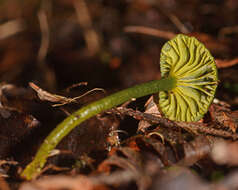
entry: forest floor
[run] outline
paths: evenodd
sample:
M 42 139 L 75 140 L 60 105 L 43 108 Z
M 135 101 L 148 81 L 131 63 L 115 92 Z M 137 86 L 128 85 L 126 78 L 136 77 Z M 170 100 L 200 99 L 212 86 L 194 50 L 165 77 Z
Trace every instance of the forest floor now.
M 0 189 L 40 190 L 44 189 L 95 190 L 133 189 L 146 190 L 173 190 L 238 189 L 238 145 L 237 141 L 238 111 L 238 0 L 208 0 L 204 1 L 192 0 L 137 0 L 133 1 L 125 0 L 80 0 L 34 1 L 2 0 L 0 4 Z M 40 145 L 52 129 L 70 114 L 92 101 L 97 100 L 109 94 L 134 85 L 161 78 L 159 67 L 160 51 L 164 43 L 180 33 L 195 37 L 204 44 L 214 57 L 218 68 L 219 82 L 215 98 L 204 118 L 198 122 L 189 123 L 178 123 L 169 121 L 154 114 L 153 109 L 145 111 L 145 105 L 150 96 L 144 97 L 98 115 L 86 121 L 67 135 L 57 147 L 40 174 L 30 181 L 21 178 L 20 173 L 33 158 Z M 73 102 L 73 97 L 79 97 Z

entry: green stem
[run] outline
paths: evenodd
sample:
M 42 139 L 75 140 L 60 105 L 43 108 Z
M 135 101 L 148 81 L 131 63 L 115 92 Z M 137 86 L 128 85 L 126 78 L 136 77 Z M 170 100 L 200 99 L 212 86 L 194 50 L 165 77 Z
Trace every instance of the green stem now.
M 65 136 L 73 129 L 81 123 L 86 120 L 96 115 L 97 114 L 116 106 L 117 106 L 133 98 L 137 98 L 156 93 L 160 91 L 165 91 L 172 90 L 176 85 L 176 79 L 171 77 L 153 81 L 139 85 L 123 90 L 99 100 L 92 103 L 88 105 L 83 107 L 68 117 L 57 126 L 48 136 L 44 141 L 37 153 L 33 161 L 29 164 L 27 166 L 22 173 L 21 176 L 29 180 L 33 178 L 38 175 L 45 164 L 50 153 Z

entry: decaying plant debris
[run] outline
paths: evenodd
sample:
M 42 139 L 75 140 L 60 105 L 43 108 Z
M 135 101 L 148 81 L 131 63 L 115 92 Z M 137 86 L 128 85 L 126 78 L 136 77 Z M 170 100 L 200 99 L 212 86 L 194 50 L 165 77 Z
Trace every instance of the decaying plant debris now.
M 138 189 L 142 190 L 165 189 L 238 189 L 237 159 L 238 155 L 237 149 L 238 105 L 238 63 L 237 58 L 238 47 L 237 20 L 238 2 L 230 0 L 224 1 L 198 1 L 194 0 L 170 1 L 165 0 L 157 1 L 138 0 L 134 1 L 92 1 L 80 0 L 64 1 L 21 1 L 14 0 L 0 2 L 0 104 L 0 189 L 40 190 L 49 189 L 95 190 L 100 189 Z M 19 175 L 24 167 L 29 163 L 45 137 L 62 120 L 80 107 L 114 92 L 136 84 L 160 78 L 158 62 L 161 46 L 178 33 L 194 36 L 205 44 L 215 58 L 219 73 L 219 85 L 215 99 L 204 118 L 198 122 L 189 123 L 173 122 L 166 119 L 153 107 L 154 103 L 150 97 L 138 99 L 107 111 L 85 122 L 69 134 L 52 153 L 42 172 L 35 180 L 26 182 Z

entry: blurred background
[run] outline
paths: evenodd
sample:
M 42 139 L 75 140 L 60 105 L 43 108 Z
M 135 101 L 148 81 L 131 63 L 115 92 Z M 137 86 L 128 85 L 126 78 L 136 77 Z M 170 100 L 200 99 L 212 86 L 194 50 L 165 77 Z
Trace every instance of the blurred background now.
M 114 1 L 104 0 L 43 0 L 39 1 L 27 0 L 0 0 L 0 81 L 26 87 L 31 80 L 42 87 L 53 92 L 60 91 L 73 84 L 85 81 L 89 83 L 89 88 L 100 87 L 110 91 L 121 89 L 139 83 L 160 78 L 159 65 L 160 50 L 163 44 L 177 33 L 183 33 L 195 36 L 206 45 L 220 65 L 219 69 L 220 85 L 218 92 L 218 97 L 237 107 L 238 103 L 238 68 L 236 64 L 238 55 L 238 0 L 206 0 L 202 1 L 196 0 L 118 0 Z

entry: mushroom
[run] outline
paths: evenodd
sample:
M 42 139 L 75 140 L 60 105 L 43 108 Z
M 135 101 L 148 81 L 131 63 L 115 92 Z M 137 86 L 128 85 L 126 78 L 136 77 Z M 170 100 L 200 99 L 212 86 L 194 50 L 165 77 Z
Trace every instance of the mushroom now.
M 170 120 L 183 121 L 187 121 L 187 122 L 200 120 L 207 111 L 214 97 L 218 81 L 217 71 L 214 59 L 210 53 L 203 44 L 193 37 L 190 37 L 180 34 L 173 39 L 167 42 L 163 47 L 161 51 L 160 65 L 162 78 L 173 77 L 176 79 L 176 87 L 167 91 L 159 91 L 159 107 L 163 114 Z
M 195 38 L 179 34 L 164 45 L 161 52 L 160 64 L 162 79 L 141 84 L 118 92 L 83 107 L 69 116 L 56 127 L 48 136 L 40 147 L 34 159 L 24 170 L 21 175 L 25 179 L 29 180 L 38 175 L 45 164 L 50 153 L 65 136 L 73 129 L 81 123 L 97 114 L 116 106 L 117 106 L 133 98 L 137 98 L 152 94 L 159 93 L 159 98 L 158 107 L 167 118 L 171 120 L 188 122 L 200 120 L 207 111 L 214 97 L 218 82 L 217 70 L 214 59 L 206 47 Z

